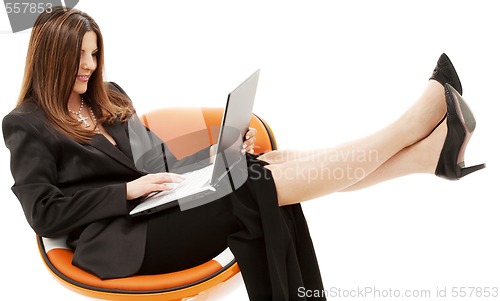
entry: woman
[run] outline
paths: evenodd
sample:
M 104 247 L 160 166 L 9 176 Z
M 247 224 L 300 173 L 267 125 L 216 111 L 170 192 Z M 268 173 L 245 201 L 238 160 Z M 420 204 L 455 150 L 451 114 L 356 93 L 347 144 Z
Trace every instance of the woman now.
M 162 273 L 187 268 L 208 260 L 229 245 L 236 257 L 251 300 L 301 300 L 297 290 L 323 290 L 319 269 L 305 219 L 299 203 L 329 193 L 359 189 L 393 178 L 417 172 L 430 172 L 449 179 L 457 179 L 485 165 L 465 169 L 462 164 L 466 143 L 475 126 L 472 114 L 461 98 L 461 85 L 455 70 L 446 55 L 441 56 L 425 91 L 413 106 L 392 124 L 374 134 L 345 145 L 329 149 L 306 152 L 294 151 L 276 151 L 252 157 L 255 130 L 250 129 L 243 145 L 248 154 L 248 181 L 236 191 L 214 202 L 184 212 L 176 208 L 140 218 L 131 218 L 128 213 L 141 198 L 151 193 L 171 189 L 165 183 L 179 183 L 183 179 L 177 174 L 165 172 L 147 174 L 135 166 L 131 146 L 130 124 L 137 122 L 131 102 L 119 86 L 103 82 L 103 38 L 93 18 L 75 9 L 54 8 L 52 12 L 41 14 L 33 28 L 28 51 L 24 79 L 17 107 L 3 119 L 4 140 L 11 153 L 11 169 L 15 182 L 12 189 L 20 201 L 28 221 L 37 234 L 48 237 L 68 236 L 67 242 L 75 251 L 73 264 L 104 279 L 140 274 Z M 210 149 L 205 149 L 185 159 L 178 160 L 167 151 L 170 172 L 178 166 L 207 164 L 210 159 Z

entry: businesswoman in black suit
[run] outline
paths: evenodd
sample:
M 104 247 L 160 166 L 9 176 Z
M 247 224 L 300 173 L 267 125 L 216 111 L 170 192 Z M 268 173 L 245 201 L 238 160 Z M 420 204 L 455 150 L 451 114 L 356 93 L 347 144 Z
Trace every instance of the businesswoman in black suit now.
M 376 133 L 348 144 L 330 149 L 310 151 L 275 151 L 258 156 L 252 155 L 255 131 L 250 128 L 241 148 L 247 152 L 248 178 L 245 184 L 230 194 L 208 204 L 184 211 L 174 208 L 141 218 L 131 218 L 128 213 L 141 198 L 153 192 L 171 189 L 165 183 L 181 182 L 183 178 L 175 173 L 140 171 L 134 163 L 131 145 L 134 141 L 129 129 L 137 126 L 138 121 L 131 101 L 117 84 L 103 82 L 103 40 L 98 25 L 86 14 L 74 9 L 55 8 L 50 12 L 42 13 L 33 27 L 27 56 L 24 79 L 17 107 L 3 119 L 4 140 L 11 153 L 11 169 L 15 182 L 12 189 L 19 200 L 29 223 L 37 234 L 48 237 L 68 236 L 67 243 L 75 250 L 73 264 L 104 279 L 140 274 L 164 273 L 190 267 L 205 262 L 229 246 L 237 259 L 251 300 L 307 300 L 298 295 L 298 290 L 323 291 L 319 268 L 300 202 L 333 192 L 360 189 L 388 179 L 416 172 L 428 172 L 450 179 L 457 179 L 484 166 L 465 168 L 462 163 L 465 146 L 476 123 L 461 96 L 461 85 L 452 64 L 445 54 L 440 58 L 424 93 L 411 108 L 393 123 Z M 180 166 L 207 165 L 211 159 L 211 147 L 179 161 L 166 149 L 170 171 Z M 314 297 L 309 300 L 325 300 Z

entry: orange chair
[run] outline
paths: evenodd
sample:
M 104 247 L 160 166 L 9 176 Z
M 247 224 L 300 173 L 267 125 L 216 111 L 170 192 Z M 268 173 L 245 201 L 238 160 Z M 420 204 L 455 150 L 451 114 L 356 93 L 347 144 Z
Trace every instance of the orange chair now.
M 72 265 L 73 251 L 66 246 L 65 238 L 51 239 L 37 236 L 37 240 L 41 256 L 47 268 L 58 281 L 68 288 L 80 294 L 99 299 L 111 300 L 185 300 L 193 298 L 213 287 L 226 281 L 239 272 L 239 268 L 231 251 L 227 249 L 211 260 L 196 267 L 181 271 L 157 275 L 149 275 L 133 276 L 124 278 L 103 280 Z M 223 108 L 166 108 L 147 113 L 141 117 L 143 123 L 161 138 L 178 158 L 191 154 L 215 141 L 223 112 Z M 265 121 L 254 115 L 251 121 L 250 127 L 256 128 L 258 132 L 255 149 L 257 153 L 273 150 L 277 148 L 274 136 L 270 128 Z M 194 141 L 188 141 L 184 139 L 182 144 L 174 143 L 179 141 L 178 137 L 195 132 L 205 132 L 205 137 L 189 135 Z M 173 141 L 171 146 L 168 141 Z
M 223 112 L 223 108 L 176 107 L 171 108 L 165 108 L 156 110 L 142 116 L 142 122 L 165 142 L 168 146 L 171 152 L 178 158 L 182 158 L 217 142 L 218 135 Z M 255 153 L 262 153 L 268 151 L 277 149 L 277 145 L 272 130 L 265 121 L 254 114 L 251 119 L 250 126 L 256 129 L 258 134 L 256 137 L 255 148 Z

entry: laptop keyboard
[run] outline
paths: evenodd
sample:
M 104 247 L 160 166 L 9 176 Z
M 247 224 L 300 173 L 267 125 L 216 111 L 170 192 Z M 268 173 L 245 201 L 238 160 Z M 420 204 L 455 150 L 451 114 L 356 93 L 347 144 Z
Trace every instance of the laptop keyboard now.
M 204 186 L 209 183 L 213 172 L 214 163 L 203 168 L 190 172 L 182 174 L 185 178 L 185 180 L 173 187 L 172 192 L 175 192 L 177 194 L 183 194 L 183 192 L 190 192 L 194 190 L 198 189 Z

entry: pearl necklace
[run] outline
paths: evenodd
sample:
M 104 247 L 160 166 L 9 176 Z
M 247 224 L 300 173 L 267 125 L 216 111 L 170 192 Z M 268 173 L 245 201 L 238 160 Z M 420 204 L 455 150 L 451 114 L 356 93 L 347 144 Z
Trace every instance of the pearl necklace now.
M 85 102 L 82 95 L 81 98 L 81 103 L 78 111 L 73 111 L 70 109 L 68 109 L 70 113 L 71 113 L 77 116 L 78 118 L 77 120 L 83 123 L 87 129 L 91 124 L 86 120 L 90 117 L 83 117 L 82 112 L 84 105 Z M 90 105 L 88 107 L 93 121 L 96 126 L 95 128 L 95 132 L 99 134 L 101 133 L 98 125 L 97 124 L 97 120 L 93 111 Z

